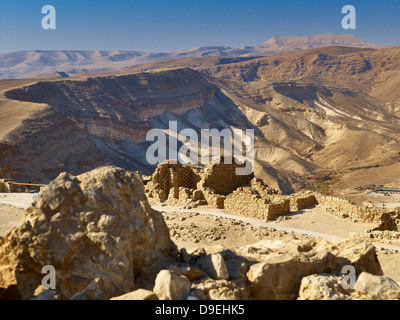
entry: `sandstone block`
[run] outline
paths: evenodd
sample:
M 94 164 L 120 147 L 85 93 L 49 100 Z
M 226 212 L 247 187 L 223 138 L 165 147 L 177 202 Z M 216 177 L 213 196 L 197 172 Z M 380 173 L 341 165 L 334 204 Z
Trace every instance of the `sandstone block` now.
M 170 251 L 174 246 L 170 239 L 168 229 L 160 213 L 152 209 L 148 203 L 140 177 L 136 174 L 114 167 L 103 167 L 78 176 L 62 173 L 43 190 L 27 210 L 27 214 L 22 222 L 0 241 L 0 299 L 28 299 L 32 297 L 35 290 L 41 283 L 43 277 L 42 268 L 47 265 L 53 265 L 56 271 L 56 288 L 62 291 L 62 299 L 68 299 L 85 289 L 94 279 L 101 278 L 104 283 L 104 300 L 134 290 L 134 284 L 137 277 L 154 278 L 166 260 L 170 260 Z
M 225 262 L 224 259 L 220 253 L 216 253 L 205 256 L 201 259 L 199 263 L 200 268 L 206 272 L 210 277 L 216 280 L 227 279 L 229 278 L 229 275 L 227 267 Z
M 255 299 L 267 300 L 282 299 L 293 299 L 297 298 L 302 278 L 312 274 L 329 273 L 339 275 L 344 265 L 351 265 L 355 267 L 357 274 L 367 270 L 371 270 L 370 272 L 380 275 L 382 271 L 376 256 L 375 248 L 370 244 L 360 241 L 329 242 L 324 240 L 314 242 L 294 241 L 288 243 L 277 241 L 264 241 L 261 243 L 241 248 L 240 253 L 248 258 L 259 262 L 252 265 L 247 273 L 247 277 L 250 282 L 250 292 Z
M 171 265 L 166 268 L 170 270 L 171 270 L 180 275 L 182 275 L 186 277 L 189 281 L 194 281 L 206 276 L 204 272 L 201 270 L 195 267 L 191 266 L 181 266 Z
M 206 280 L 201 282 L 192 284 L 191 296 L 195 297 L 199 300 L 244 300 L 249 299 L 249 292 L 244 282 L 240 281 L 214 280 Z
M 139 289 L 132 292 L 125 294 L 121 296 L 111 298 L 110 300 L 158 300 L 158 298 L 156 294 L 152 291 L 143 289 Z
M 388 277 L 382 276 L 377 276 L 366 272 L 362 272 L 358 278 L 355 285 L 355 290 L 360 293 L 364 294 L 374 300 L 400 300 L 400 287 L 395 281 Z
M 178 274 L 171 270 L 161 270 L 158 274 L 156 278 L 154 287 L 153 292 L 157 295 L 160 300 L 185 300 L 188 296 L 190 292 L 191 283 L 186 277 Z
M 298 296 L 298 300 L 353 300 L 352 291 L 351 289 L 345 290 L 342 285 L 343 276 L 323 274 L 319 275 L 314 274 L 302 278 Z

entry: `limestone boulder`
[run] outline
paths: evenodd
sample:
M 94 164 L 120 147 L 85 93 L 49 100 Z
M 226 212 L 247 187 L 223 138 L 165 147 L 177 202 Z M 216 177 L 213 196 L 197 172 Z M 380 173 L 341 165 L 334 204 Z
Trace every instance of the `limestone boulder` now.
M 298 299 L 301 300 L 395 300 L 400 299 L 400 286 L 394 281 L 388 277 L 373 275 L 363 271 L 359 276 L 354 286 L 354 290 L 346 286 L 346 288 L 342 285 L 342 281 L 345 275 L 328 275 L 324 274 L 318 275 L 312 275 L 302 278 Z
M 193 283 L 191 289 L 190 296 L 194 297 L 199 300 L 246 300 L 250 298 L 249 290 L 244 281 L 238 280 L 229 281 L 227 280 L 218 280 L 208 279 L 206 280 L 200 281 Z
M 351 265 L 356 269 L 357 275 L 364 271 L 376 275 L 383 275 L 383 272 L 379 263 L 375 248 L 371 242 L 360 239 L 349 239 L 344 241 L 329 241 L 325 240 L 316 242 L 316 244 L 313 250 L 314 251 L 319 254 L 329 252 L 338 258 L 336 262 L 338 265 L 335 267 L 341 267 L 345 265 Z
M 72 300 L 103 300 L 104 298 L 104 294 L 107 290 L 104 288 L 104 284 L 101 278 L 97 278 L 93 280 L 92 280 L 86 288 L 80 292 L 76 293 L 71 299 Z
M 400 300 L 400 287 L 395 281 L 388 277 L 383 276 L 379 276 L 373 275 L 367 272 L 362 272 L 358 278 L 355 284 L 355 289 L 358 293 L 363 294 L 369 297 L 374 300 Z
M 207 255 L 199 260 L 199 265 L 202 270 L 206 272 L 209 276 L 215 280 L 229 279 L 229 275 L 227 267 L 225 261 L 223 257 L 220 253 L 215 253 Z
M 185 276 L 177 274 L 177 273 L 171 270 L 161 270 L 158 274 L 156 278 L 154 287 L 153 292 L 157 295 L 160 300 L 185 300 L 189 296 L 191 285 L 191 283 Z
M 144 289 L 139 289 L 132 292 L 125 294 L 121 296 L 111 298 L 110 300 L 158 300 L 158 298 L 156 294 L 152 291 Z
M 250 267 L 247 275 L 251 295 L 256 299 L 263 300 L 289 300 L 297 298 L 301 282 L 304 277 L 314 274 L 326 273 L 341 274 L 343 267 L 347 265 L 352 265 L 358 274 L 366 270 L 381 276 L 382 271 L 376 256 L 375 248 L 370 244 L 360 241 L 329 242 L 324 240 L 316 241 L 303 241 L 297 240 L 292 242 L 274 241 L 265 241 L 238 249 L 238 252 L 253 262 Z
M 227 261 L 226 260 L 226 264 L 228 272 L 230 278 L 235 279 L 245 279 L 247 271 L 248 271 L 248 265 L 244 262 L 242 260 L 236 259 L 231 259 Z
M 288 254 L 273 254 L 266 260 L 258 263 L 251 266 L 247 274 L 247 277 L 251 284 L 250 287 L 250 291 L 253 297 L 258 300 L 291 300 L 295 299 L 299 288 L 301 279 L 305 276 L 318 272 L 322 265 L 326 265 L 326 261 L 319 259 L 310 260 L 301 255 L 295 256 Z
M 318 274 L 314 274 L 302 278 L 298 296 L 298 300 L 352 300 L 357 299 L 354 294 L 354 290 L 350 289 L 345 289 L 342 285 L 342 281 L 344 276 L 324 274 L 316 275 Z
M 206 275 L 201 269 L 188 265 L 183 266 L 173 265 L 169 265 L 171 266 L 167 266 L 167 269 L 171 270 L 180 275 L 181 275 L 185 276 L 188 280 L 193 281 L 206 277 Z
M 24 220 L 0 241 L 0 299 L 30 299 L 45 275 L 41 273 L 43 266 L 50 265 L 56 269 L 56 289 L 61 291 L 64 300 L 85 289 L 94 279 L 101 278 L 104 300 L 135 290 L 135 280 L 142 277 L 153 279 L 165 263 L 169 262 L 171 252 L 175 253 L 176 249 L 170 239 L 168 229 L 160 213 L 151 208 L 145 195 L 142 181 L 139 175 L 114 167 L 104 167 L 76 176 L 63 172 L 43 190 L 28 209 Z
M 249 261 L 248 261 L 244 258 L 240 256 L 235 254 L 232 250 L 228 249 L 224 249 L 224 250 L 220 252 L 225 262 L 229 276 L 229 278 L 234 279 L 241 279 L 245 281 L 247 280 L 246 275 L 247 272 L 249 267 Z

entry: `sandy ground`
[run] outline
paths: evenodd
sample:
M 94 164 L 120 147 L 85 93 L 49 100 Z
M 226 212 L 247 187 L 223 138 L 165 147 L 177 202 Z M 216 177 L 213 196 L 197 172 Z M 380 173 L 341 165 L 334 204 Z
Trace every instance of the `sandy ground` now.
M 238 215 L 233 215 L 223 210 L 219 210 L 212 208 L 205 208 L 190 210 L 184 210 L 171 207 L 163 207 L 155 206 L 154 208 L 162 212 L 171 212 L 177 215 L 185 213 L 197 213 L 204 217 L 202 219 L 210 220 L 208 216 L 220 218 L 226 218 L 246 223 L 256 227 L 272 228 L 289 233 L 303 234 L 315 237 L 319 237 L 331 240 L 341 240 L 349 237 L 351 232 L 365 232 L 369 229 L 374 228 L 377 224 L 363 223 L 355 223 L 347 219 L 340 218 L 327 213 L 321 208 L 317 206 L 316 208 L 303 210 L 299 212 L 281 216 L 277 220 L 269 222 L 265 222 L 257 219 L 249 218 Z
M 311 239 L 316 237 L 341 240 L 349 237 L 350 232 L 363 232 L 375 226 L 374 224 L 357 223 L 328 214 L 318 207 L 283 216 L 272 222 L 267 222 L 235 215 L 229 214 L 223 210 L 217 210 L 213 208 L 203 207 L 191 210 L 183 210 L 172 207 L 165 207 L 155 206 L 154 208 L 161 212 L 170 230 L 171 238 L 179 248 L 193 249 L 197 247 L 209 248 L 214 247 L 230 248 L 242 246 L 257 242 L 264 239 L 279 239 L 287 242 L 293 239 Z M 29 206 L 32 200 L 32 194 L 0 194 L 0 237 L 3 236 L 19 223 L 25 214 L 25 210 L 9 205 L 13 204 L 25 208 Z M 377 251 L 378 257 L 385 275 L 389 276 L 397 282 L 400 282 L 400 250 L 389 250 L 389 248 L 380 248 L 378 244 L 374 244 L 378 247 Z
M 25 215 L 25 210 L 32 202 L 33 198 L 33 194 L 29 193 L 0 193 L 0 237 L 4 236 L 13 228 L 20 222 Z
M 259 220 L 228 214 L 222 210 L 207 208 L 188 210 L 181 210 L 171 207 L 153 207 L 162 213 L 169 228 L 171 237 L 179 248 L 193 249 L 197 247 L 209 248 L 217 246 L 225 248 L 237 247 L 257 242 L 263 239 L 279 239 L 287 242 L 293 239 L 311 239 L 316 237 L 334 240 L 339 240 L 348 238 L 351 232 L 363 232 L 375 226 L 375 224 L 357 223 L 328 214 L 318 207 L 299 212 L 280 217 L 277 221 L 265 223 Z M 378 259 L 385 275 L 400 283 L 400 248 L 374 243 L 377 248 Z
M 6 204 L 25 209 L 26 208 L 32 203 L 33 199 L 33 194 L 31 193 L 0 193 L 0 204 Z
M 169 211 L 162 211 L 163 216 L 170 230 L 170 234 L 175 244 L 180 248 L 193 249 L 198 247 L 209 248 L 216 247 L 231 248 L 238 247 L 258 242 L 263 239 L 274 239 L 289 240 L 294 238 L 311 239 L 312 236 L 297 234 L 293 232 L 281 230 L 259 224 L 255 224 L 245 219 L 237 219 L 229 217 L 222 217 L 218 215 L 204 213 L 179 211 L 165 209 Z
M 25 215 L 25 210 L 20 208 L 13 207 L 8 205 L 0 204 L 0 237 L 4 236 L 22 220 Z
M 366 223 L 355 223 L 348 219 L 344 219 L 325 212 L 320 206 L 318 206 L 312 209 L 307 209 L 296 213 L 292 213 L 279 218 L 273 223 L 281 226 L 297 228 L 326 234 L 342 238 L 349 238 L 351 232 L 364 232 L 377 226 L 376 224 Z

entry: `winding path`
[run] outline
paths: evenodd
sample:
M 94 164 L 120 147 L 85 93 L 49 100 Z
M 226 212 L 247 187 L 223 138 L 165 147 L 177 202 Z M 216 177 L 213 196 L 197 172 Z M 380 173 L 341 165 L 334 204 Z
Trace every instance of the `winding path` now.
M 231 219 L 239 221 L 260 227 L 274 228 L 274 229 L 291 233 L 303 234 L 329 240 L 345 240 L 345 237 L 334 235 L 327 233 L 279 225 L 279 224 L 271 222 L 267 222 L 253 218 L 230 214 L 226 213 L 222 210 L 214 209 L 203 210 L 195 209 L 189 210 L 158 206 L 153 206 L 153 208 L 159 211 L 172 212 L 182 212 L 193 213 Z M 32 201 L 33 194 L 8 194 L 0 193 L 0 203 L 6 204 L 25 209 L 29 206 Z M 396 246 L 373 242 L 374 246 L 379 249 L 396 250 L 400 252 L 400 246 Z
M 280 231 L 284 231 L 290 233 L 295 233 L 302 234 L 325 239 L 330 240 L 344 240 L 347 238 L 329 234 L 303 229 L 281 226 L 274 223 L 266 222 L 253 218 L 239 216 L 226 213 L 221 210 L 201 210 L 193 209 L 195 210 L 175 209 L 167 208 L 160 206 L 152 206 L 155 210 L 167 212 L 178 212 L 195 213 L 217 217 L 236 220 L 256 226 L 261 227 L 273 228 Z M 373 245 L 378 249 L 382 249 L 395 250 L 400 251 L 400 246 L 396 246 L 385 244 L 378 243 L 374 242 Z

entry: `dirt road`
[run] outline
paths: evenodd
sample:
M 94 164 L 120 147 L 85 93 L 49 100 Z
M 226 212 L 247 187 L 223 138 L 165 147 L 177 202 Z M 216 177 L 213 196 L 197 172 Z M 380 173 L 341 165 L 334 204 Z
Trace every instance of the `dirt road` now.
M 13 206 L 14 207 L 25 209 L 32 203 L 33 199 L 33 193 L 0 193 L 0 204 L 4 204 Z
M 184 210 L 171 207 L 162 207 L 158 206 L 153 208 L 158 210 L 162 213 L 170 231 L 171 238 L 179 248 L 193 249 L 197 247 L 210 248 L 220 247 L 231 248 L 251 244 L 265 239 L 287 241 L 294 239 L 311 239 L 317 237 L 330 240 L 342 240 L 348 238 L 351 232 L 363 232 L 375 225 L 357 223 L 322 212 L 317 208 L 291 214 L 280 218 L 274 222 L 265 222 L 258 220 L 225 213 L 223 210 L 207 209 Z M 385 244 L 373 243 L 377 249 L 377 256 L 385 275 L 400 283 L 400 247 Z
M 317 208 L 303 210 L 298 213 L 292 213 L 283 217 L 287 219 L 278 220 L 274 222 L 266 222 L 256 219 L 234 215 L 227 213 L 223 210 L 213 209 L 208 209 L 200 210 L 196 209 L 190 210 L 177 209 L 172 207 L 153 206 L 153 208 L 159 211 L 170 212 L 180 212 L 195 213 L 222 218 L 226 218 L 243 222 L 258 227 L 272 228 L 281 231 L 306 235 L 313 237 L 317 237 L 329 240 L 344 240 L 349 237 L 351 232 L 364 232 L 375 226 L 375 224 L 357 223 L 325 213 Z M 400 251 L 400 246 L 394 246 L 385 244 L 373 243 L 379 249 L 384 249 Z
M 153 206 L 158 211 L 162 212 L 171 233 L 171 237 L 178 247 L 192 248 L 197 247 L 214 247 L 220 245 L 227 247 L 237 247 L 257 242 L 263 239 L 279 239 L 285 241 L 295 238 L 308 239 L 317 237 L 329 240 L 342 240 L 348 238 L 352 232 L 364 232 L 374 227 L 375 224 L 355 223 L 347 219 L 340 218 L 327 213 L 318 207 L 286 215 L 272 222 L 267 222 L 237 215 L 230 214 L 224 211 L 206 207 L 201 209 L 185 210 L 173 207 Z M 25 210 L 32 202 L 32 194 L 0 194 L 0 237 L 4 235 L 17 225 L 24 218 Z M 384 244 L 374 243 L 384 273 L 399 282 L 400 280 L 400 247 Z

